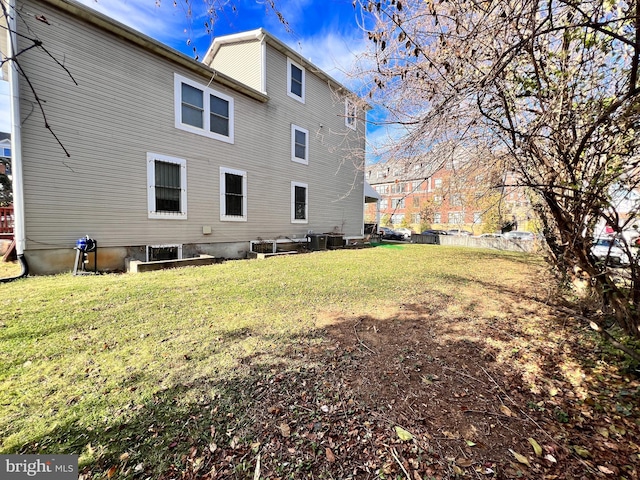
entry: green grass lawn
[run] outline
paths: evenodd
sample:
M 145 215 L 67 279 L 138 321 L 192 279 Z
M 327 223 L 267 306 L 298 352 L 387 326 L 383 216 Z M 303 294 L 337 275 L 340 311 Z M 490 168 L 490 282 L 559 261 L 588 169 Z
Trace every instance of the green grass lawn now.
M 0 278 L 7 278 L 16 276 L 21 273 L 21 269 L 20 265 L 17 261 L 7 262 L 3 262 L 0 257 Z
M 176 436 L 202 435 L 214 417 L 242 417 L 242 405 L 237 402 L 237 393 L 251 384 L 245 370 L 248 363 L 270 373 L 303 366 L 296 364 L 295 346 L 311 346 L 323 336 L 316 322 L 320 314 L 360 315 L 404 302 L 416 302 L 427 292 L 448 294 L 454 309 L 470 304 L 468 295 L 475 282 L 507 287 L 531 277 L 541 264 L 539 257 L 515 253 L 421 245 L 354 250 L 341 250 L 275 258 L 264 261 L 232 261 L 217 265 L 131 275 L 73 276 L 69 274 L 20 280 L 0 286 L 0 453 L 79 453 L 81 466 L 107 466 L 125 459 L 131 463 L 131 475 L 139 468 L 154 476 L 167 468 Z M 226 438 L 230 432 L 216 432 Z

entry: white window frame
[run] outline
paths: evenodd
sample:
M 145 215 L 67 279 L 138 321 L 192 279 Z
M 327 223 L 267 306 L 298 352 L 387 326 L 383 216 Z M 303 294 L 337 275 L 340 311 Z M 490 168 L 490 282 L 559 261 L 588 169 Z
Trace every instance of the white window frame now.
M 186 160 L 179 158 L 148 152 L 147 155 L 147 172 L 148 194 L 148 219 L 187 220 L 187 183 Z M 181 212 L 160 212 L 156 211 L 155 180 L 155 160 L 170 163 L 179 164 L 181 173 L 180 178 L 181 198 L 180 202 L 181 208 Z
M 220 167 L 220 221 L 242 222 L 246 222 L 248 217 L 247 214 L 247 172 L 239 170 L 224 167 Z M 225 175 L 227 173 L 235 175 L 242 176 L 242 191 L 243 195 L 242 210 L 242 215 L 238 216 L 226 215 L 226 192 Z
M 392 208 L 395 209 L 404 209 L 405 207 L 405 203 L 404 198 L 392 198 Z
M 175 73 L 174 76 L 174 102 L 175 128 L 199 135 L 204 136 L 227 143 L 234 144 L 234 99 L 230 96 Z M 183 83 L 199 90 L 203 91 L 203 105 L 204 109 L 203 128 L 199 128 L 188 124 L 182 123 L 182 85 Z M 229 103 L 229 135 L 227 136 L 210 131 L 210 96 L 215 96 L 221 98 Z
M 345 98 L 345 126 L 353 130 L 357 129 L 357 108 L 356 103 L 349 99 L 350 98 Z
M 451 194 L 449 198 L 449 202 L 450 206 L 454 206 L 459 207 L 463 205 L 463 199 L 462 195 L 458 193 L 453 193 L 455 194 Z
M 170 248 L 177 247 L 178 253 L 178 260 L 183 259 L 183 248 L 182 244 L 167 244 L 165 245 L 147 245 L 146 248 L 146 261 L 148 262 L 150 261 L 149 250 L 153 248 L 157 249 L 162 248 Z
M 309 191 L 308 184 L 299 182 L 291 181 L 291 223 L 302 224 L 307 224 L 309 219 L 309 214 L 308 216 L 309 208 Z M 295 187 L 301 187 L 305 188 L 305 192 L 306 196 L 305 201 L 305 219 L 295 219 Z
M 306 71 L 304 67 L 291 59 L 287 57 L 287 95 L 292 98 L 304 104 L 305 102 L 306 80 Z M 302 87 L 301 85 L 302 93 L 301 97 L 292 92 L 291 86 L 292 84 L 292 80 L 291 69 L 292 65 L 296 67 L 302 71 Z
M 451 225 L 461 225 L 465 223 L 464 220 L 465 220 L 463 211 L 455 211 L 451 212 L 451 210 L 448 214 L 448 221 L 447 223 Z
M 309 132 L 305 129 L 296 125 L 292 124 L 291 127 L 291 160 L 295 162 L 303 164 L 308 165 L 309 161 Z M 295 151 L 295 145 L 296 147 L 295 138 L 295 134 L 297 130 L 305 134 L 305 158 L 303 159 L 296 156 Z

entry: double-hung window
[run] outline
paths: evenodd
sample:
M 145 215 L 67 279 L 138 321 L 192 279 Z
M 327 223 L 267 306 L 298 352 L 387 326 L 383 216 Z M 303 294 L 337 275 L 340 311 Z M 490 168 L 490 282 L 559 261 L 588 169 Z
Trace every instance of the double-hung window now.
M 220 221 L 247 221 L 247 173 L 243 171 L 220 167 Z
M 186 160 L 153 153 L 147 153 L 148 207 L 148 219 L 187 219 Z
M 357 108 L 355 103 L 346 97 L 345 102 L 345 125 L 351 129 L 356 130 Z
M 308 184 L 296 182 L 291 182 L 291 223 L 308 223 Z
M 392 208 L 395 209 L 401 209 L 405 208 L 405 203 L 404 198 L 400 198 L 402 199 L 392 199 Z
M 295 125 L 291 125 L 291 149 L 292 161 L 299 162 L 299 163 L 308 164 L 308 148 L 309 140 L 308 130 L 302 128 Z
M 287 95 L 303 103 L 305 102 L 305 68 L 288 58 L 287 61 Z
M 464 222 L 464 212 L 449 212 L 448 217 L 448 223 L 451 224 L 463 224 Z
M 452 194 L 450 197 L 450 205 L 453 206 L 462 206 L 463 200 L 462 195 L 460 194 Z
M 174 77 L 175 103 L 175 124 L 176 128 L 230 143 L 234 143 L 234 101 L 232 97 L 200 84 L 175 73 Z

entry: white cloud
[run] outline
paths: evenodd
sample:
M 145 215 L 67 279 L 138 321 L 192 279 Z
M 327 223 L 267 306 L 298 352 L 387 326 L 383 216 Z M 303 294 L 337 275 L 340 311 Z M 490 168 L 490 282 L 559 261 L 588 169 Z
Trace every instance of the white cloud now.
M 276 2 L 276 8 L 281 14 L 295 34 L 296 32 L 300 31 L 301 26 L 310 21 L 309 16 L 309 6 L 313 4 L 315 0 L 295 0 L 297 1 L 281 2 Z M 268 29 L 274 29 L 274 33 L 279 30 L 284 30 L 284 27 L 276 14 L 272 15 L 267 15 L 264 19 Z
M 290 45 L 294 50 L 298 51 L 312 63 L 320 68 L 340 82 L 355 90 L 359 90 L 359 81 L 352 74 L 360 55 L 365 49 L 367 45 L 363 35 L 357 30 L 348 35 L 336 30 L 320 32 L 301 40 L 298 48 Z
M 185 11 L 180 7 L 173 7 L 172 2 L 161 3 L 159 7 L 151 0 L 136 1 L 124 0 L 79 0 L 79 2 L 113 19 L 162 42 L 171 43 L 181 39 L 187 39 L 185 29 L 188 23 Z
M 10 114 L 10 94 L 9 83 L 8 81 L 0 80 L 0 132 L 5 132 L 10 133 L 11 129 Z
M 351 22 L 346 22 L 344 17 L 337 16 L 330 25 L 306 35 L 306 31 L 315 26 L 316 22 L 308 18 L 307 7 L 318 0 L 300 0 L 295 2 L 281 2 L 277 5 L 284 17 L 290 24 L 292 32 L 286 32 L 282 24 L 268 6 L 260 2 L 244 4 L 240 13 L 220 12 L 219 22 L 240 23 L 252 17 L 259 22 L 253 28 L 263 25 L 270 31 L 293 49 L 341 83 L 355 91 L 362 91 L 362 81 L 351 73 L 357 70 L 356 66 L 368 44 L 363 31 Z M 162 1 L 158 7 L 153 0 L 77 0 L 81 3 L 149 36 L 180 50 L 193 57 L 192 47 L 185 45 L 188 38 L 198 42 L 198 53 L 202 54 L 208 47 L 211 40 L 200 24 L 206 15 L 201 4 L 196 2 L 196 10 L 190 18 L 184 10 L 184 2 L 178 0 L 176 8 L 171 0 Z M 0 108 L 0 125 L 5 121 L 3 113 L 9 109 Z M 8 102 L 8 98 L 0 94 L 0 102 Z

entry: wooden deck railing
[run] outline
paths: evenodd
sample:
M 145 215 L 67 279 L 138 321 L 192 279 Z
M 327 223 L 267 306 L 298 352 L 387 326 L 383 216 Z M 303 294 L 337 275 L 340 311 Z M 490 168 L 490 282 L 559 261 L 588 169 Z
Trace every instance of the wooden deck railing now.
M 0 207 L 0 234 L 9 235 L 13 235 L 14 231 L 14 209 L 12 205 L 8 207 Z

